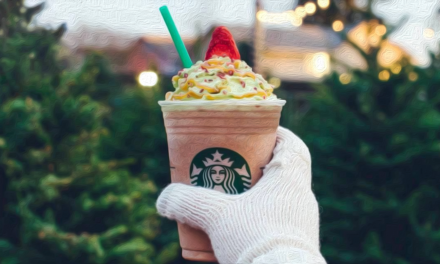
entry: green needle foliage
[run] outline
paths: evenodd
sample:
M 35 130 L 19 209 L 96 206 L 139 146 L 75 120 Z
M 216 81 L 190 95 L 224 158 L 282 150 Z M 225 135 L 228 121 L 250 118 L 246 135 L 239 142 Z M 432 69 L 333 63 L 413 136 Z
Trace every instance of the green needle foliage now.
M 345 263 L 374 264 L 397 263 L 401 264 L 420 263 L 440 263 L 440 180 L 440 55 L 431 54 L 432 64 L 426 68 L 414 66 L 405 56 L 390 69 L 381 66 L 377 59 L 381 45 L 362 49 L 351 42 L 343 32 L 340 36 L 358 50 L 368 66 L 365 70 L 353 69 L 338 61 L 333 62 L 342 67 L 349 78 L 349 82 L 334 71 L 322 83 L 315 85 L 315 91 L 309 98 L 310 109 L 297 127 L 292 128 L 298 132 L 310 148 L 313 164 L 314 189 L 321 207 L 321 229 L 322 251 L 329 263 L 341 264 Z M 381 43 L 385 41 L 392 30 L 388 26 L 388 33 L 382 37 Z M 378 19 L 371 12 L 366 18 Z
M 440 213 L 437 209 L 440 202 L 440 184 L 438 180 L 440 173 L 440 165 L 438 161 L 440 154 L 440 67 L 432 66 L 428 69 L 422 69 L 409 65 L 405 66 L 400 74 L 394 75 L 387 81 L 380 81 L 377 77 L 379 72 L 372 70 L 363 71 L 353 70 L 351 83 L 345 85 L 340 82 L 337 74 L 332 74 L 322 85 L 316 86 L 317 90 L 310 100 L 311 108 L 299 126 L 303 138 L 311 151 L 313 162 L 314 188 L 321 206 L 321 229 L 323 253 L 330 263 L 440 263 Z M 419 74 L 418 81 L 409 81 L 408 72 Z
M 121 89 L 110 72 L 94 57 L 89 58 L 81 70 L 75 73 L 63 71 L 56 57 L 59 39 L 65 30 L 65 26 L 52 30 L 33 28 L 28 25 L 35 13 L 42 9 L 42 5 L 26 9 L 21 1 L 3 0 L 0 4 L 0 261 L 6 264 L 29 263 L 164 263 L 176 255 L 177 243 L 162 246 L 161 251 L 153 244 L 160 231 L 160 223 L 154 206 L 157 189 L 148 172 L 133 172 L 132 166 L 138 162 L 135 157 L 125 155 L 104 157 L 103 144 L 115 131 L 111 124 L 114 108 L 105 101 L 117 89 Z

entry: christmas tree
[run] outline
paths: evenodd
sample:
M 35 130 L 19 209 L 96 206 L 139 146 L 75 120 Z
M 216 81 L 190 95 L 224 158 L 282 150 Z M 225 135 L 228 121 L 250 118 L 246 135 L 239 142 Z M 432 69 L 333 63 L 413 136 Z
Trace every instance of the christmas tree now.
M 363 263 L 367 264 L 392 263 L 406 264 L 413 263 L 440 263 L 440 213 L 438 209 L 440 202 L 439 166 L 440 147 L 440 55 L 431 54 L 432 64 L 427 68 L 416 67 L 406 55 L 387 65 L 381 63 L 380 54 L 392 30 L 371 12 L 371 2 L 364 8 L 357 8 L 352 1 L 332 1 L 329 8 L 318 10 L 316 17 L 305 20 L 325 26 L 332 25 L 335 18 L 355 26 L 365 26 L 369 41 L 360 45 L 342 29 L 340 37 L 360 54 L 367 65 L 366 69 L 350 68 L 342 62 L 334 61 L 334 71 L 319 84 L 315 85 L 316 91 L 310 98 L 310 109 L 295 129 L 309 146 L 313 162 L 314 189 L 321 207 L 321 228 L 322 252 L 329 263 Z M 352 14 L 361 14 L 361 21 L 351 21 Z
M 107 104 L 105 98 L 110 98 L 111 94 L 106 88 L 118 89 L 117 85 L 110 85 L 114 78 L 97 59 L 91 56 L 81 71 L 74 73 L 63 71 L 57 59 L 58 42 L 65 29 L 64 25 L 53 31 L 29 26 L 33 15 L 42 9 L 42 5 L 30 8 L 25 7 L 21 1 L 7 0 L 0 3 L 0 94 L 0 263 L 166 263 L 177 250 L 175 244 L 165 245 L 159 250 L 154 245 L 160 224 L 154 204 L 157 190 L 149 172 L 133 174 L 131 166 L 138 161 L 130 157 L 103 157 L 103 143 L 111 137 L 113 130 L 109 124 L 113 108 Z
M 129 158 L 133 160 L 129 167 L 130 174 L 138 175 L 148 175 L 159 189 L 163 188 L 171 182 L 170 176 L 168 154 L 168 149 L 164 124 L 161 110 L 158 104 L 158 100 L 164 100 L 165 96 L 165 92 L 172 89 L 171 83 L 168 78 L 160 76 L 158 84 L 153 87 L 129 86 L 121 93 L 115 94 L 110 99 L 110 105 L 113 110 L 108 119 L 109 136 L 103 139 L 102 144 L 102 157 L 108 160 L 124 158 Z M 182 259 L 178 241 L 177 226 L 176 221 L 171 221 L 161 217 L 160 224 L 157 229 L 160 234 L 153 241 L 157 249 L 163 249 L 163 253 L 157 258 L 158 263 L 188 263 Z

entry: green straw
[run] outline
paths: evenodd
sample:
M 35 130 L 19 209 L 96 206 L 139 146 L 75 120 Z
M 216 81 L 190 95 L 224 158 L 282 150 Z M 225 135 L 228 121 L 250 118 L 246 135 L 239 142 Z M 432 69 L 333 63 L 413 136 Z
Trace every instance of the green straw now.
M 180 35 L 179 34 L 175 24 L 172 18 L 168 8 L 165 4 L 164 6 L 160 7 L 159 9 L 166 24 L 168 29 L 176 48 L 179 55 L 182 61 L 184 68 L 190 68 L 193 64 L 185 46 Z

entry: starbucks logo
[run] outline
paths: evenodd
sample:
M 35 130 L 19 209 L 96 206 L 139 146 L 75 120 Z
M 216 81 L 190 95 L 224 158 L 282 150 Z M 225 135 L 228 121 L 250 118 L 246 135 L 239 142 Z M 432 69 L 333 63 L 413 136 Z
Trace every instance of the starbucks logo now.
M 249 189 L 251 184 L 251 178 L 249 166 L 244 158 L 239 154 L 231 150 L 223 148 L 210 148 L 202 151 L 197 154 L 192 161 L 190 170 L 191 184 L 196 186 L 200 186 L 216 190 L 230 194 L 239 194 Z

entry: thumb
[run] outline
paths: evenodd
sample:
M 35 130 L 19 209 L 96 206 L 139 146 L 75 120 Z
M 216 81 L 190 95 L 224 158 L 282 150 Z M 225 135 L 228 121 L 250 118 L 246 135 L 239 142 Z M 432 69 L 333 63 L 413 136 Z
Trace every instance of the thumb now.
M 265 167 L 263 171 L 263 176 L 253 189 L 258 190 L 258 188 L 269 188 L 263 186 L 268 186 L 277 187 L 273 191 L 279 192 L 282 188 L 278 187 L 281 186 L 287 187 L 292 185 L 296 188 L 299 187 L 309 189 L 311 188 L 311 160 L 310 153 L 307 146 L 299 137 L 289 130 L 280 126 L 277 131 L 277 143 L 274 149 L 272 159 Z
M 278 127 L 277 134 L 277 144 L 274 150 L 274 155 L 281 154 L 281 155 L 287 152 L 291 154 L 289 155 L 295 154 L 299 155 L 305 162 L 311 163 L 311 159 L 309 150 L 306 144 L 296 135 L 291 131 L 287 129 L 282 127 Z
M 156 207 L 160 215 L 184 224 L 187 224 L 195 228 L 206 230 L 213 221 L 227 204 L 233 200 L 232 196 L 210 189 L 199 187 L 191 186 L 179 183 L 173 183 L 165 188 L 160 195 L 156 203 Z

